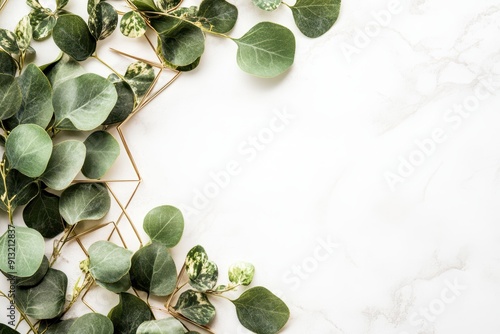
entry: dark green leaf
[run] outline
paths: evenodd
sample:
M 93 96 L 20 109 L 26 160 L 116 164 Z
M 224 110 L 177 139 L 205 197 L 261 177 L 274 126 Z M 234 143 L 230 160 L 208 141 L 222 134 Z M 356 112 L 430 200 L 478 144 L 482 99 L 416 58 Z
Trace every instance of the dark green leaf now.
M 11 209 L 14 210 L 19 206 L 26 204 L 37 195 L 38 191 L 38 186 L 34 179 L 26 176 L 22 174 L 16 170 L 12 169 L 7 173 L 6 180 L 8 193 L 6 194 L 4 183 L 0 181 L 0 196 L 2 199 L 0 202 L 0 209 L 7 211 L 7 204 L 10 199 L 11 205 Z
M 17 43 L 16 36 L 14 33 L 8 30 L 4 29 L 0 29 L 0 48 L 7 52 L 7 53 L 14 54 L 18 54 L 19 52 L 19 47 Z
M 0 74 L 0 104 L 3 108 L 0 108 L 0 119 L 3 120 L 10 117 L 14 115 L 18 112 L 21 107 L 22 103 L 22 93 L 19 84 L 12 75 L 6 74 Z
M 63 220 L 59 212 L 59 197 L 45 191 L 41 191 L 24 209 L 23 214 L 23 218 L 27 226 L 36 230 L 45 238 L 52 238 L 64 231 L 65 225 Z
M 287 322 L 290 315 L 289 309 L 284 302 L 264 287 L 255 287 L 246 291 L 237 299 L 232 301 L 236 308 L 238 319 L 244 327 L 258 334 L 276 334 Z
M 263 77 L 274 77 L 284 72 L 293 64 L 295 52 L 295 39 L 293 33 L 287 28 L 277 24 L 269 22 L 261 22 L 256 25 L 240 39 L 234 39 L 238 46 L 237 59 L 238 64 L 242 70 L 256 76 Z
M 164 58 L 169 62 L 176 66 L 183 66 L 192 64 L 194 62 L 203 54 L 204 50 L 205 37 L 201 29 L 194 24 L 176 17 L 164 16 L 150 21 L 154 29 L 158 32 L 161 43 L 161 51 Z
M 65 7 L 69 1 L 70 0 L 56 0 L 57 8 L 59 10 Z
M 180 295 L 176 305 L 175 305 L 174 309 L 185 317 L 198 324 L 202 325 L 206 325 L 215 317 L 216 311 L 214 306 L 210 302 L 207 297 L 204 293 L 192 290 L 187 290 Z
M 153 295 L 160 296 L 168 296 L 174 289 L 176 284 L 177 274 L 175 264 L 171 256 L 166 247 L 158 243 L 154 242 L 138 250 L 132 257 L 132 264 L 130 272 L 132 282 L 132 286 L 140 290 L 148 292 Z
M 44 256 L 45 246 L 44 240 L 40 233 L 27 227 L 9 225 L 8 229 L 0 238 L 0 270 L 8 274 L 19 277 L 29 277 L 35 274 L 42 262 Z
M 31 276 L 23 278 L 16 278 L 15 282 L 17 287 L 32 287 L 38 284 L 43 279 L 47 272 L 49 268 L 49 262 L 48 258 L 44 255 L 42 262 L 36 272 Z M 11 276 L 9 277 L 13 277 L 15 276 Z
M 119 80 L 119 81 L 113 83 L 118 95 L 117 101 L 113 109 L 106 120 L 102 124 L 107 125 L 123 122 L 133 111 L 135 106 L 135 96 L 134 92 L 132 88 L 128 82 Z
M 118 15 L 113 6 L 106 2 L 99 2 L 91 12 L 89 16 L 89 29 L 94 37 L 98 40 L 102 40 L 108 37 L 113 33 L 117 26 L 118 22 Z
M 333 25 L 336 21 L 339 15 L 341 4 L 341 0 L 297 0 L 294 6 L 289 7 L 292 11 L 294 19 L 300 31 L 306 36 L 311 38 L 315 38 L 320 36 L 327 32 Z
M 36 124 L 43 128 L 46 128 L 52 118 L 54 111 L 52 104 L 52 89 L 49 81 L 40 69 L 34 64 L 29 64 L 18 78 L 18 82 L 22 93 L 22 104 L 20 110 L 11 118 L 7 120 L 7 123 L 10 128 L 14 128 L 20 124 Z
M 139 61 L 129 65 L 124 76 L 125 79 L 130 85 L 139 99 L 141 97 L 146 93 L 153 82 L 155 77 L 154 70 L 152 66 L 143 62 Z
M 281 2 L 281 0 L 252 0 L 252 1 L 254 4 L 255 5 L 261 9 L 268 11 L 272 11 L 276 9 L 280 6 Z
M 82 61 L 90 57 L 95 52 L 96 46 L 96 41 L 90 32 L 87 25 L 83 19 L 76 15 L 63 15 L 58 18 L 53 30 L 53 40 L 60 49 L 78 61 Z
M 86 149 L 86 154 L 85 161 L 82 168 L 82 173 L 87 177 L 93 179 L 98 179 L 105 175 L 105 174 L 113 164 L 119 155 L 120 153 L 120 148 L 118 143 L 112 135 L 106 131 L 97 131 L 90 134 L 84 142 Z
M 87 0 L 87 13 L 90 15 L 95 8 L 102 0 Z
M 47 186 L 55 190 L 62 190 L 69 186 L 79 172 L 83 165 L 86 153 L 85 145 L 81 141 L 75 140 L 67 140 L 54 145 L 52 154 L 46 169 L 40 178 Z
M 5 74 L 13 76 L 16 74 L 17 70 L 17 65 L 15 61 L 7 52 L 0 50 L 0 74 Z
M 98 313 L 88 313 L 76 319 L 69 329 L 68 334 L 114 334 L 113 325 L 111 321 L 105 316 Z
M 15 300 L 18 307 L 27 315 L 36 319 L 49 319 L 54 318 L 60 314 L 63 310 L 65 302 L 65 298 L 68 281 L 64 272 L 50 268 L 40 283 L 34 287 L 28 288 L 18 288 L 15 295 Z
M 237 20 L 238 14 L 237 7 L 224 0 L 204 0 L 200 5 L 198 13 L 198 17 L 200 17 L 200 22 L 208 29 L 215 32 L 220 33 L 226 33 L 232 30 Z
M 0 334 L 20 334 L 19 332 L 15 330 L 11 327 L 6 325 L 7 324 L 0 323 Z
M 131 0 L 131 1 L 137 8 L 138 9 L 142 11 L 157 11 L 158 9 L 155 5 L 153 0 Z
M 131 262 L 132 252 L 111 242 L 102 240 L 94 243 L 88 248 L 90 262 L 89 266 L 90 272 L 95 279 L 105 283 L 116 283 L 127 274 L 131 266 Z
M 78 183 L 67 188 L 61 195 L 59 208 L 61 215 L 68 224 L 73 225 L 83 220 L 98 220 L 104 217 L 110 209 L 111 200 L 106 186 L 100 183 Z
M 112 292 L 117 293 L 125 292 L 129 290 L 131 286 L 130 274 L 129 276 L 128 272 L 126 275 L 122 277 L 119 281 L 112 283 L 105 283 L 98 280 L 96 280 L 96 283 L 100 286 Z
M 5 148 L 7 157 L 10 163 L 10 167 L 16 169 L 26 176 L 33 177 L 38 177 L 45 171 L 52 152 L 52 141 L 49 135 L 40 126 L 33 124 L 21 124 L 12 130 L 7 139 Z
M 108 316 L 114 324 L 114 334 L 136 334 L 137 329 L 143 322 L 152 320 L 154 317 L 148 305 L 138 297 L 128 293 L 120 293 L 120 299 L 119 304 L 110 311 Z
M 19 49 L 22 51 L 26 51 L 28 48 L 31 42 L 32 38 L 32 27 L 31 27 L 29 15 L 27 15 L 22 18 L 18 23 L 14 31 Z
M 167 248 L 171 248 L 178 244 L 182 236 L 184 228 L 184 220 L 180 210 L 172 206 L 164 205 L 155 208 L 148 212 L 144 219 L 143 227 L 146 233 L 152 240 L 161 243 Z
M 145 21 L 142 16 L 138 13 L 134 11 L 131 11 L 124 14 L 120 22 L 120 30 L 123 35 L 131 38 L 135 38 L 140 37 L 144 35 L 147 29 L 147 25 Z
M 59 322 L 50 326 L 44 334 L 67 334 L 69 330 L 75 321 L 77 319 L 75 318 L 71 319 L 70 319 Z
M 155 320 L 147 321 L 142 323 L 137 330 L 137 334 L 185 334 L 186 330 L 181 322 L 173 317 L 170 317 L 159 320 Z

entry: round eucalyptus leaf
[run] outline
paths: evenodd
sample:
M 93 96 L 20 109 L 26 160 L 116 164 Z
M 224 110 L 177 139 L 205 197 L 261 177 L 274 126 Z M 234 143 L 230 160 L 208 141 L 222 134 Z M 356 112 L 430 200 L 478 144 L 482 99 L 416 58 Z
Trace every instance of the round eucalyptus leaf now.
M 32 276 L 26 277 L 17 277 L 15 279 L 15 283 L 17 287 L 32 287 L 38 284 L 43 279 L 47 272 L 49 268 L 49 262 L 48 258 L 44 255 L 42 262 L 37 270 Z M 11 277 L 15 277 L 16 276 L 9 276 Z
M 65 228 L 64 222 L 59 212 L 59 197 L 43 190 L 31 201 L 28 204 L 24 209 L 23 216 L 24 221 L 27 226 L 36 230 L 45 238 L 52 238 L 63 232 Z
M 105 283 L 113 283 L 117 282 L 129 272 L 131 265 L 132 252 L 109 241 L 97 241 L 90 246 L 88 250 L 90 262 L 89 268 L 92 275 L 95 279 Z
M 184 66 L 189 65 L 196 61 L 204 52 L 205 37 L 201 29 L 195 25 L 180 18 L 169 16 L 164 16 L 150 21 L 152 25 L 159 35 L 161 42 L 161 52 L 163 57 L 169 62 L 176 66 Z
M 96 41 L 90 32 L 88 27 L 84 20 L 79 16 L 69 14 L 71 15 L 63 15 L 58 17 L 57 22 L 53 29 L 53 39 L 57 46 L 63 51 L 78 61 L 82 61 L 88 58 L 95 52 L 96 46 Z
M 57 323 L 50 326 L 44 333 L 45 334 L 67 334 L 69 330 L 73 324 L 75 322 L 76 318 L 71 318 L 73 319 L 68 319 Z
M 294 6 L 290 7 L 296 24 L 300 31 L 306 36 L 311 38 L 315 38 L 320 36 L 327 32 L 331 28 L 338 18 L 341 6 L 341 0 L 297 0 Z
M 55 110 L 55 127 L 62 130 L 77 130 L 87 131 L 91 130 L 102 124 L 110 114 L 116 103 L 118 95 L 112 83 L 96 74 L 88 73 L 77 77 L 65 80 L 63 85 L 59 85 L 54 89 L 53 98 L 53 103 Z
M 148 212 L 144 219 L 143 227 L 146 233 L 152 240 L 161 243 L 167 248 L 171 248 L 178 244 L 182 236 L 184 228 L 184 220 L 180 210 L 172 206 L 164 205 L 155 208 Z
M 246 328 L 258 334 L 275 334 L 286 324 L 289 318 L 290 314 L 289 310 L 285 303 L 271 292 L 263 287 L 254 287 L 246 291 L 237 299 L 232 301 L 236 308 L 238 318 L 241 324 Z
M 98 313 L 88 313 L 76 319 L 69 329 L 68 334 L 114 334 L 113 324 L 110 319 L 103 315 Z
M 205 0 L 201 2 L 197 15 L 199 18 L 203 18 L 202 23 L 206 28 L 212 31 L 219 33 L 226 33 L 232 30 L 237 20 L 238 14 L 237 7 L 230 3 L 224 0 Z
M 57 9 L 60 10 L 66 6 L 69 1 L 70 0 L 56 0 Z
M 40 126 L 33 124 L 21 124 L 12 130 L 7 139 L 5 148 L 7 157 L 10 163 L 10 167 L 17 170 L 28 177 L 38 177 L 45 171 L 52 152 L 52 141 L 49 135 Z
M 53 88 L 54 88 L 69 79 L 75 78 L 80 76 L 86 73 L 85 69 L 79 63 L 69 56 L 61 52 L 60 58 L 55 61 L 44 68 L 43 70 L 50 82 Z
M 5 29 L 0 29 L 0 48 L 1 48 L 8 53 L 13 54 L 18 54 L 20 50 L 19 51 L 19 47 L 17 43 L 17 39 L 15 33 Z
M 0 74 L 5 74 L 13 76 L 16 74 L 17 70 L 17 65 L 14 59 L 6 52 L 0 49 Z M 2 84 L 0 81 L 0 86 L 2 86 Z M 6 105 L 1 104 L 4 106 Z M 2 90 L 1 88 L 0 91 Z
M 86 154 L 82 169 L 82 173 L 87 177 L 93 179 L 99 179 L 109 170 L 119 155 L 120 153 L 120 148 L 118 143 L 114 137 L 107 131 L 97 131 L 90 134 L 84 142 L 86 149 Z
M 20 334 L 20 333 L 12 328 L 12 327 L 2 323 L 0 323 L 0 334 Z
M 35 274 L 42 262 L 45 250 L 45 243 L 41 234 L 35 230 L 27 227 L 9 225 L 8 229 L 0 238 L 0 270 L 8 274 L 18 277 L 29 277 Z
M 181 322 L 173 317 L 169 317 L 159 320 L 155 320 L 147 321 L 142 323 L 137 330 L 136 334 L 184 334 L 187 332 Z
M 192 290 L 187 290 L 182 293 L 179 297 L 174 309 L 185 317 L 189 319 L 197 324 L 202 325 L 206 325 L 215 317 L 216 311 L 214 306 L 210 302 L 207 297 L 204 293 Z
M 22 93 L 19 84 L 15 78 L 11 75 L 7 74 L 0 74 L 0 104 L 3 108 L 0 108 L 0 120 L 6 119 L 14 115 L 18 112 L 21 107 L 22 103 Z
M 117 293 L 125 292 L 129 290 L 131 286 L 130 274 L 129 276 L 128 272 L 126 275 L 122 277 L 119 281 L 112 283 L 105 283 L 98 280 L 96 280 L 96 283 L 100 286 L 112 292 Z
M 120 299 L 119 304 L 114 307 L 108 314 L 109 319 L 112 321 L 114 328 L 114 334 L 135 334 L 139 326 L 144 322 L 154 319 L 154 317 L 149 306 L 141 299 L 129 293 L 120 293 Z
M 10 128 L 14 128 L 20 124 L 36 124 L 43 128 L 46 128 L 52 118 L 54 111 L 52 104 L 52 89 L 49 81 L 40 69 L 33 63 L 27 66 L 17 80 L 22 93 L 22 105 L 18 112 L 6 121 Z
M 120 22 L 120 30 L 123 35 L 131 38 L 135 38 L 140 37 L 144 35 L 147 29 L 147 25 L 142 16 L 138 13 L 134 11 L 131 11 L 124 14 Z
M 294 63 L 295 47 L 295 38 L 292 32 L 287 28 L 277 24 L 269 22 L 260 22 L 252 28 L 242 37 L 238 39 L 234 39 L 238 46 L 237 57 L 238 64 L 243 71 L 259 77 L 274 77 L 286 71 Z
M 54 145 L 51 157 L 45 171 L 40 178 L 47 186 L 55 190 L 62 190 L 69 186 L 81 169 L 84 163 L 86 152 L 85 146 L 81 141 L 75 140 L 67 140 Z
M 133 112 L 135 105 L 136 101 L 134 92 L 132 88 L 128 82 L 119 80 L 117 82 L 113 82 L 115 88 L 117 92 L 118 96 L 117 102 L 107 118 L 103 123 L 103 125 L 108 125 L 122 122 Z
M 125 79 L 130 85 L 137 96 L 138 97 L 142 97 L 146 93 L 153 82 L 155 77 L 154 70 L 152 66 L 141 61 L 137 61 L 129 65 L 124 76 Z
M 176 266 L 167 248 L 161 244 L 154 242 L 136 251 L 132 258 L 132 265 L 130 271 L 132 286 L 140 290 L 148 292 L 153 295 L 158 296 L 167 296 L 175 289 L 177 277 Z
M 69 225 L 73 225 L 83 220 L 98 220 L 104 217 L 110 209 L 111 200 L 106 186 L 100 183 L 78 183 L 69 187 L 61 193 L 59 211 L 64 219 Z
M 54 27 L 57 21 L 55 16 L 47 13 L 45 9 L 32 10 L 32 11 L 29 15 L 30 19 L 30 23 L 32 27 L 33 31 L 33 39 L 38 41 L 47 38 L 51 34 Z
M 7 205 L 10 200 L 11 210 L 15 210 L 18 206 L 24 205 L 31 201 L 38 193 L 39 189 L 38 185 L 33 178 L 28 177 L 13 169 L 8 171 L 6 178 L 7 192 L 7 196 L 0 201 L 0 210 L 8 211 Z M 6 193 L 4 182 L 0 182 L 0 196 Z
M 229 267 L 228 274 L 230 282 L 235 283 L 233 284 L 248 286 L 252 282 L 255 272 L 255 268 L 252 264 L 245 262 L 238 262 L 233 264 Z
M 252 0 L 253 4 L 259 8 L 266 11 L 273 11 L 277 9 L 281 4 L 281 0 Z
M 118 22 L 118 15 L 113 6 L 106 2 L 99 2 L 89 14 L 89 29 L 93 36 L 98 40 L 102 40 L 108 37 L 113 33 L 117 26 Z
M 18 307 L 27 315 L 36 319 L 51 319 L 56 317 L 61 314 L 64 308 L 68 280 L 66 274 L 63 272 L 55 269 L 49 268 L 46 274 L 40 283 L 33 287 L 27 288 L 22 288 L 18 287 L 15 296 L 15 300 Z
M 32 38 L 32 28 L 30 23 L 30 19 L 29 15 L 26 15 L 19 21 L 15 28 L 14 32 L 16 36 L 17 44 L 18 45 L 20 50 L 23 51 L 27 50 L 31 42 Z

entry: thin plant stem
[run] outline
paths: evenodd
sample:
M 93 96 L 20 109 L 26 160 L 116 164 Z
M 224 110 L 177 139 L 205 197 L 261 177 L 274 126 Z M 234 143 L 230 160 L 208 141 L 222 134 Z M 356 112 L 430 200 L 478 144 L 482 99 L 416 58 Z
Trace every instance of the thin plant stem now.
M 123 76 L 108 64 L 97 55 L 97 53 L 95 53 L 92 57 L 97 60 L 102 64 L 112 71 L 115 74 L 122 80 L 125 80 Z

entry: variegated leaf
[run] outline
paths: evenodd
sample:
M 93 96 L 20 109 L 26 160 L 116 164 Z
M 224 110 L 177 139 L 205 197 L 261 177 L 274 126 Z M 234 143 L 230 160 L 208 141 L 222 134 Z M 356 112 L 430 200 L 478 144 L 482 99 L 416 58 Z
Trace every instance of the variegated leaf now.
M 154 70 L 152 66 L 143 62 L 139 61 L 129 65 L 124 76 L 125 80 L 129 83 L 132 88 L 137 96 L 138 97 L 142 97 L 148 90 L 154 80 L 155 76 Z
M 25 51 L 29 46 L 31 42 L 32 38 L 32 28 L 30 23 L 30 19 L 29 15 L 26 15 L 19 21 L 14 31 L 19 48 L 21 51 Z
M 190 281 L 190 285 L 194 288 L 200 291 L 204 291 L 211 290 L 216 285 L 218 277 L 218 270 L 217 265 L 213 262 L 208 260 L 208 257 L 204 250 L 202 246 L 196 246 L 191 249 L 186 258 L 186 270 L 188 274 Z
M 13 54 L 18 54 L 19 52 L 19 47 L 17 43 L 16 35 L 12 32 L 8 30 L 4 29 L 0 29 L 0 48 L 1 48 L 8 53 Z
M 54 16 L 50 15 L 44 10 L 38 10 L 33 10 L 29 15 L 32 28 L 33 40 L 41 40 L 50 36 L 52 30 L 55 25 L 57 20 Z
M 187 255 L 185 260 L 186 270 L 187 273 L 190 278 L 198 276 L 201 271 L 203 267 L 204 263 L 208 262 L 208 256 L 205 251 L 203 247 L 199 245 L 197 245 L 190 250 Z
M 27 5 L 33 9 L 43 9 L 43 5 L 42 7 L 38 0 L 26 0 Z
M 176 7 L 181 2 L 178 0 L 154 0 L 154 3 L 156 7 L 160 10 L 164 12 L 166 12 L 171 9 Z
M 106 2 L 99 2 L 95 7 L 90 14 L 88 23 L 89 29 L 94 37 L 99 40 L 102 40 L 108 37 L 113 33 L 117 26 L 118 22 L 118 15 L 113 6 Z
M 192 290 L 187 290 L 181 294 L 174 309 L 185 317 L 198 324 L 203 325 L 207 325 L 215 316 L 216 312 L 215 307 L 211 304 L 206 295 L 206 294 Z
M 276 9 L 280 6 L 281 2 L 281 0 L 252 0 L 252 1 L 254 4 L 255 5 L 261 9 L 268 11 L 272 11 Z
M 87 11 L 90 16 L 91 13 L 97 5 L 97 4 L 101 2 L 101 0 L 88 0 L 87 5 Z
M 230 266 L 228 272 L 229 280 L 233 283 L 239 285 L 239 284 L 247 286 L 252 282 L 255 272 L 255 268 L 252 264 L 245 262 L 239 262 Z
M 120 30 L 123 35 L 131 38 L 135 38 L 140 37 L 146 33 L 147 25 L 141 15 L 133 11 L 131 11 L 125 14 L 124 14 L 121 20 L 120 25 Z

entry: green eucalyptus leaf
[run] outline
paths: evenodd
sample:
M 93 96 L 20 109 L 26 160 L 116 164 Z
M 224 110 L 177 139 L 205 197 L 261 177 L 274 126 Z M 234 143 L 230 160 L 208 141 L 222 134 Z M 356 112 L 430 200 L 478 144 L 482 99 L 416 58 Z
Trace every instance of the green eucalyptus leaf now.
M 289 7 L 292 11 L 295 22 L 300 31 L 306 36 L 311 38 L 315 38 L 320 36 L 327 32 L 331 28 L 338 18 L 341 6 L 341 0 L 297 0 L 294 6 Z
M 56 0 L 57 9 L 60 10 L 66 6 L 69 1 L 70 0 Z
M 219 33 L 226 33 L 232 30 L 237 20 L 238 14 L 237 7 L 224 0 L 203 0 L 200 5 L 197 16 L 204 19 L 200 21 L 206 28 L 212 31 Z
M 112 283 L 105 283 L 98 280 L 96 280 L 96 283 L 100 286 L 112 292 L 117 293 L 125 292 L 129 290 L 131 286 L 131 283 L 130 276 L 128 273 L 116 282 Z
M 181 322 L 173 317 L 169 317 L 159 320 L 154 320 L 143 322 L 138 328 L 136 334 L 185 334 L 186 330 Z
M 43 128 L 47 127 L 54 113 L 54 109 L 52 103 L 52 89 L 49 81 L 42 71 L 34 64 L 29 64 L 17 79 L 22 93 L 22 104 L 20 110 L 11 118 L 6 122 L 10 128 L 14 128 L 20 124 L 36 124 Z
M 120 293 L 120 299 L 119 304 L 114 307 L 108 314 L 109 319 L 112 321 L 114 328 L 114 334 L 135 334 L 139 326 L 144 322 L 152 320 L 154 317 L 149 306 L 141 299 L 129 293 Z
M 20 334 L 19 332 L 15 330 L 11 327 L 6 325 L 7 324 L 0 323 L 0 334 Z
M 238 298 L 232 301 L 236 308 L 238 318 L 241 324 L 246 328 L 258 334 L 276 334 L 287 322 L 290 315 L 289 309 L 284 302 L 264 287 L 254 287 L 246 291 Z
M 269 22 L 261 22 L 256 25 L 242 37 L 238 39 L 234 39 L 238 46 L 237 59 L 238 64 L 242 70 L 256 76 L 263 77 L 274 77 L 284 72 L 293 64 L 295 52 L 295 38 L 292 32 L 287 28 L 277 24 Z
M 6 74 L 0 74 L 0 105 L 2 106 L 0 109 L 0 120 L 3 120 L 12 116 L 16 114 L 20 110 L 22 103 L 22 94 L 21 89 L 18 82 L 12 75 Z
M 132 286 L 138 289 L 149 293 L 156 296 L 166 296 L 172 293 L 176 286 L 177 274 L 175 264 L 167 248 L 161 244 L 154 242 L 136 251 L 132 258 L 132 265 L 130 271 Z
M 66 80 L 63 85 L 59 85 L 54 89 L 53 98 L 53 103 L 55 110 L 55 127 L 59 129 L 74 130 L 76 129 L 84 131 L 92 130 L 103 123 L 109 115 L 116 103 L 118 95 L 112 83 L 96 74 L 88 73 L 75 78 Z
M 116 11 L 113 6 L 106 2 L 99 2 L 91 12 L 89 16 L 89 29 L 93 36 L 98 40 L 102 40 L 108 37 L 113 33 L 116 28 L 118 24 L 118 15 Z
M 40 283 L 33 287 L 27 288 L 17 288 L 15 299 L 17 306 L 27 315 L 36 319 L 51 319 L 61 314 L 64 308 L 68 280 L 66 274 L 63 272 L 55 269 L 49 268 L 46 274 Z
M 86 73 L 84 69 L 79 63 L 69 56 L 61 52 L 61 57 L 55 62 L 48 65 L 44 70 L 44 72 L 49 80 L 53 88 L 54 88 L 69 79 L 72 79 L 80 76 Z
M 281 0 L 252 0 L 253 4 L 259 8 L 266 11 L 273 11 L 277 9 L 281 4 Z
M 155 0 L 131 0 L 131 1 L 137 8 L 138 9 L 142 11 L 156 11 L 159 9 L 155 6 L 154 1 Z
M 181 314 L 185 317 L 199 325 L 206 325 L 215 317 L 216 311 L 214 306 L 210 302 L 207 297 L 204 293 L 192 290 L 187 290 L 180 295 L 178 300 L 174 308 L 177 312 Z
M 198 245 L 194 247 L 188 252 L 185 263 L 187 272 L 190 280 L 190 285 L 194 288 L 200 291 L 205 291 L 213 289 L 217 283 L 218 275 L 218 270 L 217 265 L 213 262 L 208 260 L 208 257 L 203 247 Z
M 51 324 L 44 334 L 67 334 L 69 330 L 73 324 L 76 320 L 76 318 L 71 318 L 73 319 L 68 319 L 57 323 L 55 324 Z
M 69 187 L 61 194 L 60 201 L 60 208 L 59 208 L 61 215 L 68 224 L 73 225 L 83 220 L 98 220 L 104 217 L 110 209 L 111 200 L 106 186 L 101 183 L 78 183 Z
M 120 22 L 120 30 L 123 35 L 132 38 L 136 38 L 140 37 L 144 35 L 147 29 L 147 25 L 145 21 L 142 16 L 138 13 L 134 11 L 131 11 L 124 14 Z
M 164 16 L 151 21 L 152 27 L 158 32 L 161 43 L 161 52 L 163 57 L 169 62 L 176 66 L 184 66 L 189 65 L 196 61 L 204 52 L 205 37 L 201 29 L 197 26 L 180 18 L 169 16 Z
M 117 282 L 129 272 L 131 265 L 132 252 L 111 242 L 102 240 L 94 243 L 90 246 L 88 250 L 90 262 L 89 268 L 92 275 L 95 279 L 105 283 L 113 283 Z
M 36 273 L 42 262 L 45 249 L 45 243 L 43 238 L 40 233 L 33 229 L 26 227 L 19 226 L 13 227 L 11 224 L 8 229 L 0 238 L 0 270 L 11 275 L 19 277 L 29 277 Z
M 5 74 L 13 76 L 16 74 L 18 68 L 15 60 L 6 52 L 0 49 L 0 74 Z M 0 86 L 3 84 L 0 81 Z M 6 106 L 3 103 L 2 106 Z M 0 92 L 2 89 L 0 88 Z
M 49 268 L 49 262 L 48 258 L 44 255 L 42 262 L 37 270 L 32 276 L 26 277 L 16 277 L 15 280 L 16 287 L 32 287 L 40 283 L 46 274 Z M 12 276 L 10 275 L 8 276 L 13 278 L 16 276 Z
M 182 236 L 184 228 L 184 220 L 180 210 L 172 206 L 164 205 L 155 208 L 148 212 L 144 219 L 143 227 L 146 233 L 152 240 L 161 243 L 167 248 L 171 248 L 178 244 Z
M 30 23 L 32 27 L 32 31 L 33 39 L 38 41 L 46 38 L 51 35 L 53 29 L 57 21 L 56 16 L 48 14 L 45 10 L 41 9 L 37 9 L 32 11 L 29 15 L 30 19 Z
M 39 177 L 45 170 L 49 161 L 52 151 L 52 141 L 49 135 L 40 126 L 33 124 L 21 124 L 12 130 L 7 139 L 5 148 L 7 157 L 10 163 L 10 167 L 16 169 L 23 174 L 29 177 Z
M 45 238 L 52 238 L 63 232 L 65 228 L 65 224 L 59 212 L 59 197 L 45 191 L 41 191 L 35 198 L 28 203 L 23 212 L 23 217 L 24 221 L 27 226 L 36 230 Z
M 19 21 L 15 28 L 14 32 L 16 36 L 17 44 L 20 50 L 23 51 L 27 50 L 31 42 L 33 34 L 32 33 L 32 28 L 30 23 L 30 19 L 29 15 L 26 15 Z
M 58 17 L 57 22 L 53 29 L 53 39 L 57 46 L 63 51 L 78 61 L 82 61 L 88 58 L 95 52 L 96 46 L 96 40 L 91 34 L 87 25 L 83 19 L 79 16 L 69 14 L 71 15 L 63 15 Z
M 142 97 L 148 90 L 154 81 L 155 75 L 153 67 L 150 65 L 140 61 L 138 61 L 129 65 L 124 76 L 125 80 L 129 83 L 138 98 Z
M 228 274 L 230 282 L 235 283 L 233 284 L 248 286 L 252 282 L 255 272 L 255 268 L 252 264 L 245 262 L 237 262 L 229 267 Z
M 55 190 L 62 190 L 69 186 L 79 172 L 83 165 L 85 159 L 86 153 L 85 145 L 81 142 L 77 140 L 67 140 L 54 145 L 52 154 L 46 169 L 40 178 L 47 186 Z
M 109 170 L 119 155 L 120 153 L 120 148 L 118 143 L 114 137 L 107 131 L 97 131 L 90 134 L 84 142 L 86 149 L 86 154 L 85 161 L 82 168 L 82 173 L 87 177 L 93 179 L 99 179 Z
M 0 210 L 8 211 L 7 205 L 10 200 L 11 210 L 14 211 L 19 206 L 24 205 L 31 201 L 37 194 L 39 189 L 37 184 L 34 179 L 24 175 L 14 169 L 8 171 L 6 178 L 7 194 L 3 182 L 0 182 L 0 196 L 2 199 L 0 202 Z
M 199 57 L 196 61 L 191 64 L 183 66 L 177 66 L 172 64 L 167 61 L 162 57 L 163 63 L 169 68 L 173 70 L 184 72 L 192 71 L 193 70 L 198 67 L 199 63 L 200 63 L 201 57 Z
M 135 105 L 136 101 L 134 91 L 128 82 L 119 80 L 115 82 L 112 81 L 117 92 L 118 96 L 117 102 L 107 118 L 103 123 L 103 125 L 108 125 L 122 122 L 133 112 Z M 110 80 L 110 78 L 107 79 Z
M 5 29 L 0 29 L 0 48 L 7 52 L 7 53 L 14 54 L 18 54 L 20 50 L 18 45 L 17 40 L 15 33 Z
M 105 316 L 98 313 L 89 313 L 82 316 L 75 320 L 69 329 L 68 334 L 114 334 L 113 324 L 110 319 Z

